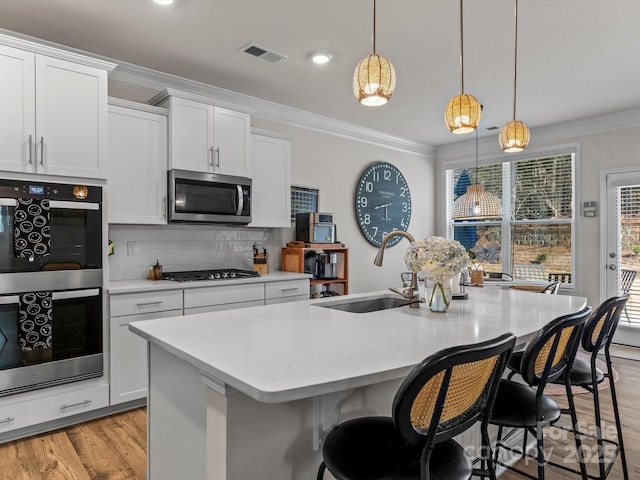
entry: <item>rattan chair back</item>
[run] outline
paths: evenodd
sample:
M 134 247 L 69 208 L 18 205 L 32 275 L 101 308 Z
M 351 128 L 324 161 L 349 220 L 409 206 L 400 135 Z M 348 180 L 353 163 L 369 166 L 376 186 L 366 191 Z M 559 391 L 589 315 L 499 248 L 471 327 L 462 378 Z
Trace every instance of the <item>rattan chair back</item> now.
M 585 325 L 585 330 L 582 337 L 582 348 L 588 352 L 597 352 L 610 343 L 615 332 L 625 306 L 629 298 L 628 294 L 612 297 L 604 301 L 590 316 Z
M 585 322 L 593 309 L 587 306 L 579 312 L 559 317 L 551 321 L 540 330 L 529 343 L 523 355 L 520 371 L 524 380 L 531 386 L 543 386 L 561 376 L 572 364 L 579 346 Z
M 472 345 L 466 345 L 454 347 L 440 351 L 424 360 L 411 371 L 399 388 L 393 401 L 393 418 L 395 426 L 409 443 L 416 445 L 432 445 L 451 438 L 465 430 L 482 417 L 486 423 L 496 394 L 498 385 L 509 356 L 515 345 L 515 335 L 505 334 L 493 340 Z

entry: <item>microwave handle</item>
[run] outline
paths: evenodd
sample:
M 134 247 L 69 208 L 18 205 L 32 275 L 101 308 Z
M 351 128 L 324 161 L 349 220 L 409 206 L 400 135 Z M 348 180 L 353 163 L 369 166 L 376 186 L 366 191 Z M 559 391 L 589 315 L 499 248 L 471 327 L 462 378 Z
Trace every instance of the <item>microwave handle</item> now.
M 99 295 L 99 289 L 96 288 L 94 289 L 75 290 L 69 291 L 57 291 L 52 293 L 52 299 L 56 300 L 78 298 L 90 297 Z M 0 305 L 15 304 L 19 304 L 19 295 L 8 295 L 4 296 L 0 296 Z
M 236 185 L 237 189 L 238 201 L 238 208 L 236 214 L 236 215 L 241 216 L 244 205 L 244 199 L 242 187 L 241 185 Z
M 98 203 L 84 202 L 63 201 L 55 200 L 50 200 L 50 208 L 65 209 L 88 210 L 99 210 L 100 206 Z M 14 198 L 0 198 L 0 206 L 6 206 L 13 207 L 17 206 L 17 200 Z

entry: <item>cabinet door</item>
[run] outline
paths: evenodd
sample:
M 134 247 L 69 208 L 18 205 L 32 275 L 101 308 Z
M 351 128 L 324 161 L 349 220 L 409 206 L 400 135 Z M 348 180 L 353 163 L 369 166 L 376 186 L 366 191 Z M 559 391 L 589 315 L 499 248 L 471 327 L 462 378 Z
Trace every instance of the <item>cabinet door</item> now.
M 240 176 L 249 176 L 250 146 L 250 115 L 245 113 L 230 110 L 218 107 L 214 107 L 215 172 L 217 173 Z
M 167 116 L 111 105 L 109 109 L 109 125 L 108 144 L 109 172 L 107 186 L 108 219 L 110 223 L 133 224 L 166 224 L 167 154 Z
M 2 110 L 0 117 L 0 170 L 30 173 L 34 171 L 34 153 L 33 144 L 35 137 L 35 54 L 0 45 L 0 78 L 2 78 L 2 88 L 0 88 L 0 103 Z
M 36 123 L 35 156 L 38 172 L 55 175 L 97 178 L 106 178 L 107 128 L 107 75 L 104 70 L 42 55 L 36 55 Z
M 170 158 L 171 168 L 205 172 L 213 172 L 214 158 L 213 145 L 213 106 L 177 97 L 172 97 L 170 103 L 171 114 L 170 125 Z
M 182 315 L 182 310 L 172 310 L 163 312 L 117 317 L 111 318 L 110 335 L 111 346 L 110 351 L 110 404 L 113 405 L 146 397 L 148 389 L 147 342 L 142 338 L 129 331 L 129 324 L 134 321 L 148 320 Z
M 252 223 L 248 226 L 257 227 L 279 227 L 286 228 L 291 227 L 291 215 L 290 148 L 290 141 L 261 135 L 252 135 L 251 154 L 252 200 Z

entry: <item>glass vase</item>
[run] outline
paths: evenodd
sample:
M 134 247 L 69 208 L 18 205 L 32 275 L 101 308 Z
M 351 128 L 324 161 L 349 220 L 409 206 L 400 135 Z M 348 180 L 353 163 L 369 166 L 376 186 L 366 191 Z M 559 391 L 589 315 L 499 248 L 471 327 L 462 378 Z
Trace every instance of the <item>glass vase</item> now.
M 431 281 L 427 282 L 425 296 L 431 311 L 438 312 L 446 312 L 452 300 L 452 279 L 448 279 L 446 280 L 437 282 L 435 281 Z

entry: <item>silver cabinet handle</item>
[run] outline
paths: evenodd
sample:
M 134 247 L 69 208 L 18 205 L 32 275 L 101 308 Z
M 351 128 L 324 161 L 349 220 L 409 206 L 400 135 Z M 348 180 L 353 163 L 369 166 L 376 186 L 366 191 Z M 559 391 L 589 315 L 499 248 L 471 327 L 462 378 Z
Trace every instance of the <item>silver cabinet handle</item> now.
M 213 168 L 215 167 L 214 162 L 214 147 L 212 146 L 209 147 L 210 157 L 210 161 L 209 165 Z
M 220 149 L 219 147 L 215 149 L 216 153 L 216 168 L 220 168 Z
M 44 166 L 44 137 L 42 136 L 40 140 L 40 148 L 41 152 L 40 159 L 40 165 L 43 166 Z
M 287 292 L 296 291 L 300 288 L 296 287 L 292 287 L 294 288 L 284 288 L 280 290 L 283 292 Z
M 85 400 L 77 403 L 66 405 L 68 404 L 64 404 L 60 406 L 60 410 L 63 410 L 71 408 L 90 404 L 91 402 L 92 404 L 92 400 Z
M 33 159 L 33 154 L 32 147 L 33 149 L 32 143 L 33 143 L 32 139 L 32 135 L 30 133 L 29 138 L 28 148 L 29 150 L 29 163 L 31 166 Z
M 163 301 L 155 301 L 153 302 L 149 302 L 139 303 L 135 304 L 139 307 L 150 306 L 156 305 L 159 305 L 163 303 Z
M 14 421 L 15 420 L 14 417 L 8 417 L 0 421 L 0 424 L 6 424 Z

